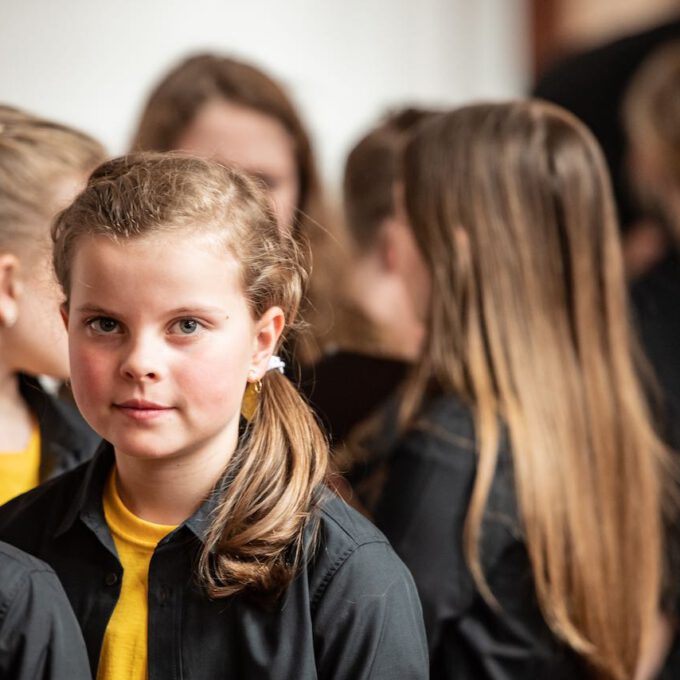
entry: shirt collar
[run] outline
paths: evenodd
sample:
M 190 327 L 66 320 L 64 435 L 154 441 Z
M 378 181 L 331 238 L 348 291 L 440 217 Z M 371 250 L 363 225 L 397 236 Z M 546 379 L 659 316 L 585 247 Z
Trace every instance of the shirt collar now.
M 115 459 L 112 446 L 108 442 L 102 441 L 92 459 L 88 464 L 84 475 L 71 504 L 57 530 L 55 535 L 60 536 L 71 528 L 79 516 L 89 516 L 98 519 L 104 526 L 105 522 L 102 505 L 102 497 L 104 485 Z
M 114 450 L 110 443 L 102 441 L 93 458 L 88 464 L 85 474 L 79 486 L 72 503 L 55 533 L 59 536 L 69 530 L 79 516 L 90 526 L 97 525 L 106 526 L 102 503 L 103 490 L 107 479 L 115 460 Z M 179 527 L 186 526 L 200 541 L 204 542 L 214 514 L 227 485 L 223 482 L 217 484 L 215 488 L 194 514 Z

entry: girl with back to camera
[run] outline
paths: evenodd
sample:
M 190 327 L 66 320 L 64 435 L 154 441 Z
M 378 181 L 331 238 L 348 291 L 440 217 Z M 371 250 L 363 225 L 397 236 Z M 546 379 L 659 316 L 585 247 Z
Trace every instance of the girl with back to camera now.
M 629 329 L 621 256 L 609 182 L 598 146 L 582 124 L 559 108 L 536 102 L 468 106 L 425 122 L 406 147 L 403 170 L 401 265 L 428 326 L 423 353 L 405 393 L 402 413 L 407 429 L 396 449 L 375 519 L 413 572 L 421 597 L 430 646 L 432 678 L 651 678 L 654 656 L 662 657 L 665 628 L 659 615 L 666 550 L 664 512 L 673 497 L 670 455 L 654 431 L 633 361 L 634 345 Z
M 68 327 L 74 397 L 87 420 L 106 441 L 92 462 L 11 503 L 0 511 L 0 536 L 49 562 L 62 580 L 84 632 L 92 668 L 100 680 L 117 678 L 427 678 L 427 656 L 418 598 L 410 576 L 381 534 L 324 487 L 328 450 L 311 412 L 287 378 L 276 355 L 284 329 L 294 324 L 306 277 L 297 240 L 277 226 L 266 197 L 248 177 L 210 161 L 174 155 L 141 154 L 116 159 L 97 168 L 85 189 L 58 218 L 53 229 L 55 268 L 67 299 L 62 310 Z
M 303 235 L 315 256 L 315 266 L 309 292 L 311 303 L 305 306 L 304 316 L 314 335 L 323 336 L 329 329 L 331 310 L 327 299 L 332 290 L 333 244 L 327 233 L 328 226 L 323 204 L 322 192 L 309 135 L 294 104 L 283 86 L 259 68 L 234 58 L 208 53 L 190 56 L 173 68 L 153 90 L 144 108 L 132 145 L 133 151 L 179 151 L 212 159 L 250 174 L 265 186 L 280 227 Z M 304 363 L 314 360 L 319 352 L 314 339 L 303 334 L 295 346 L 296 358 Z
M 84 184 L 87 173 L 104 158 L 104 149 L 87 135 L 7 106 L 0 106 L 0 373 L 0 504 L 83 461 L 94 452 L 98 439 L 84 424 L 74 409 L 46 392 L 35 377 L 41 374 L 64 380 L 68 375 L 67 339 L 59 316 L 60 292 L 50 266 L 49 223 L 56 213 L 65 206 Z

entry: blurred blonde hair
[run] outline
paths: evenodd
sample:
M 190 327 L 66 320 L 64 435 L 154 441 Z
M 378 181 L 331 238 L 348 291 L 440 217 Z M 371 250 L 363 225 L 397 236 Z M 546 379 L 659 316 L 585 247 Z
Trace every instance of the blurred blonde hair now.
M 27 254 L 49 239 L 49 224 L 57 209 L 56 201 L 60 180 L 69 175 L 83 175 L 91 170 L 105 158 L 105 152 L 102 146 L 88 135 L 63 125 L 48 121 L 11 107 L 0 105 L 0 249 Z

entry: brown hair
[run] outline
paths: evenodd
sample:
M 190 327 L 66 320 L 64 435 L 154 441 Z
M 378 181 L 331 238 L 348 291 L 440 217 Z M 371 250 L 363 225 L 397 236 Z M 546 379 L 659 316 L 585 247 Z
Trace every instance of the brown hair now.
M 570 113 L 539 101 L 468 106 L 425 122 L 408 145 L 404 160 L 405 203 L 414 235 L 431 275 L 432 291 L 425 349 L 405 397 L 405 417 L 413 418 L 428 391 L 455 393 L 468 402 L 476 418 L 478 468 L 466 523 L 465 548 L 470 567 L 482 593 L 492 600 L 482 572 L 478 545 L 484 510 L 495 469 L 499 436 L 499 417 L 506 423 L 512 446 L 517 497 L 539 604 L 550 628 L 588 661 L 596 678 L 632 678 L 642 650 L 647 646 L 658 609 L 664 565 L 663 507 L 670 498 L 670 455 L 654 431 L 632 357 L 636 348 L 630 332 L 620 246 L 611 189 L 602 155 L 592 135 Z
M 0 105 L 0 249 L 28 253 L 49 236 L 47 226 L 57 210 L 56 200 L 59 180 L 67 174 L 85 174 L 103 160 L 105 153 L 101 145 L 90 137 L 71 128 L 39 118 L 14 108 Z
M 346 161 L 343 185 L 343 197 L 346 221 L 350 234 L 359 248 L 365 251 L 375 243 L 381 223 L 388 217 L 394 214 L 394 184 L 399 172 L 399 162 L 402 149 L 408 137 L 408 133 L 433 112 L 427 110 L 410 107 L 390 113 L 352 148 Z
M 628 136 L 635 145 L 642 147 L 660 164 L 664 178 L 654 177 L 652 181 L 636 187 L 643 201 L 651 200 L 656 203 L 664 197 L 662 192 L 680 187 L 680 129 L 678 125 L 680 118 L 680 41 L 674 41 L 659 48 L 646 58 L 633 77 L 626 93 L 622 107 L 624 124 Z M 675 229 L 676 239 L 680 239 L 677 214 L 666 215 Z
M 84 235 L 97 235 L 119 240 L 140 238 L 158 232 L 197 231 L 215 234 L 241 267 L 242 290 L 254 318 L 259 318 L 269 307 L 278 306 L 283 310 L 288 327 L 294 323 L 307 276 L 300 258 L 298 240 L 278 229 L 266 197 L 252 180 L 242 174 L 211 161 L 180 155 L 145 153 L 119 158 L 103 164 L 93 173 L 85 190 L 57 219 L 53 228 L 55 270 L 69 302 L 70 269 L 79 239 Z M 244 590 L 277 594 L 292 580 L 302 556 L 304 533 L 326 476 L 327 446 L 311 411 L 288 379 L 274 370 L 264 376 L 258 407 L 225 470 L 221 498 L 207 535 L 199 564 L 199 575 L 210 596 L 225 596 Z
M 145 107 L 132 146 L 132 151 L 174 151 L 180 135 L 190 124 L 202 106 L 213 99 L 223 99 L 266 114 L 281 123 L 293 140 L 299 181 L 298 220 L 303 223 L 306 214 L 319 220 L 320 200 L 320 186 L 310 140 L 294 105 L 282 87 L 265 73 L 251 65 L 228 57 L 211 54 L 200 54 L 188 58 L 171 70 L 153 90 Z

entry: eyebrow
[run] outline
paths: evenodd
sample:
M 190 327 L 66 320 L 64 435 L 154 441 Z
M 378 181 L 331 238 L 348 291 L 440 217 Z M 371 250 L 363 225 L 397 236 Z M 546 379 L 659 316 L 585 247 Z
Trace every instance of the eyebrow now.
M 198 305 L 194 306 L 183 306 L 166 311 L 167 316 L 172 316 L 210 314 L 214 314 L 227 317 L 229 316 L 225 310 L 216 306 L 207 306 Z M 119 314 L 98 305 L 86 303 L 78 307 L 76 311 L 82 313 L 89 313 L 98 314 L 104 316 L 118 316 Z

